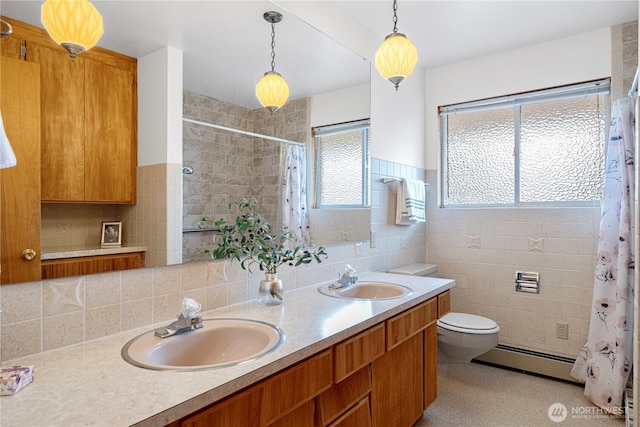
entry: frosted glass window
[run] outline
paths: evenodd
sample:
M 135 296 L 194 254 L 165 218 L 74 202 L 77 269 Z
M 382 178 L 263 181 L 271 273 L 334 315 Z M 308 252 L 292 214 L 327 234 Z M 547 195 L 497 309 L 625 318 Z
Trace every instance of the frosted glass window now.
M 440 107 L 442 156 L 441 162 L 442 206 L 481 206 L 535 204 L 559 204 L 601 200 L 603 195 L 606 130 L 609 111 L 609 79 L 558 88 L 449 106 Z
M 448 121 L 448 143 L 447 168 L 449 180 L 448 185 L 448 200 L 450 204 L 487 204 L 512 203 L 514 191 L 514 115 L 512 109 L 496 109 L 449 116 Z
M 520 175 L 520 200 L 526 202 L 566 201 L 583 200 L 600 200 L 603 194 L 605 132 L 606 121 L 604 96 L 600 95 L 526 105 L 521 107 Z
M 317 147 L 316 207 L 362 207 L 368 205 L 369 127 L 369 121 L 327 126 L 314 129 Z

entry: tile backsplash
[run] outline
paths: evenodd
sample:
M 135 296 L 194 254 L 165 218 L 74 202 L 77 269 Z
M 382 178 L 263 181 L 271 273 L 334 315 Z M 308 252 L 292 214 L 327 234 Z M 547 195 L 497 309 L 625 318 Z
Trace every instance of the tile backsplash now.
M 439 276 L 455 279 L 457 284 L 452 290 L 452 310 L 471 313 L 494 319 L 500 326 L 500 343 L 513 346 L 575 358 L 586 341 L 591 311 L 591 302 L 600 214 L 600 207 L 598 201 L 586 207 L 569 208 L 437 208 L 435 200 L 428 200 L 428 261 L 439 265 Z M 521 293 L 515 291 L 515 271 L 540 272 L 540 293 Z M 556 338 L 556 321 L 569 322 L 569 341 Z M 436 171 L 430 170 L 426 174 L 433 188 L 436 184 Z
M 0 315 L 0 363 L 24 356 L 67 346 L 133 329 L 171 320 L 179 313 L 182 298 L 188 296 L 202 303 L 204 311 L 257 298 L 257 289 L 262 276 L 241 270 L 237 262 L 203 261 L 163 267 L 151 267 L 142 269 L 7 285 L 0 286 L 0 306 L 3 311 Z M 394 225 L 396 184 L 382 184 L 383 177 L 411 177 L 424 179 L 424 170 L 377 159 L 372 159 L 372 189 L 371 228 L 377 233 L 376 248 L 371 248 L 368 241 L 328 246 L 329 259 L 320 264 L 281 268 L 280 274 L 286 291 L 335 279 L 344 269 L 344 264 L 349 263 L 359 271 L 383 270 L 401 265 L 424 261 L 426 257 L 426 224 L 399 226 Z M 164 173 L 172 177 L 180 172 L 176 165 L 153 165 L 148 172 L 151 176 L 139 181 L 147 182 L 148 191 L 139 189 L 139 212 L 129 214 L 134 215 L 153 232 L 153 227 L 162 225 L 162 218 L 171 218 L 171 208 L 160 206 L 162 197 L 153 196 L 152 178 Z M 158 193 L 172 192 L 172 185 L 158 184 Z M 148 192 L 154 201 L 146 201 L 144 194 Z

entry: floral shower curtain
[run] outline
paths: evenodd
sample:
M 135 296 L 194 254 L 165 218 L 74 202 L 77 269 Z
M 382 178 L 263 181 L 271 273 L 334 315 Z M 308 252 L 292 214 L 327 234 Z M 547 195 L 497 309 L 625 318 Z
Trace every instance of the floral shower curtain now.
M 304 248 L 310 246 L 310 241 L 307 220 L 306 187 L 306 149 L 304 146 L 295 144 L 287 144 L 282 146 L 280 159 L 282 176 L 280 198 L 280 217 L 282 223 L 297 234 L 298 240 L 295 244 Z
M 622 406 L 623 394 L 630 373 L 633 355 L 633 316 L 635 232 L 634 205 L 634 106 L 631 98 L 623 98 L 613 104 L 609 141 L 606 162 L 605 193 L 601 211 L 600 234 L 593 295 L 593 302 L 588 339 L 573 367 L 570 375 L 585 383 L 585 395 L 595 404 L 610 412 L 620 411 L 616 408 Z

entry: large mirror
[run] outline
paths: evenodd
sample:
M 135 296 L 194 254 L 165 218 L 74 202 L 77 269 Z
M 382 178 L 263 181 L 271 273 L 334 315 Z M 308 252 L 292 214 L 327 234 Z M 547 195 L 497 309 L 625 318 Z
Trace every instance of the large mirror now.
M 184 95 L 184 116 L 232 128 L 301 143 L 312 149 L 311 128 L 367 118 L 370 114 L 370 63 L 270 1 L 93 1 L 103 17 L 105 32 L 98 45 L 139 59 L 166 45 L 183 51 Z M 183 164 L 193 168 L 194 174 L 184 175 L 183 227 L 189 231 L 200 228 L 202 217 L 217 218 L 221 213 L 228 212 L 227 203 L 241 197 L 258 195 L 277 221 L 277 202 L 270 187 L 278 180 L 280 142 L 230 131 L 221 131 L 185 122 L 183 130 Z M 312 243 L 327 245 L 368 239 L 369 213 L 368 208 L 314 212 L 311 197 L 309 201 Z M 275 69 L 285 77 L 291 90 L 288 103 L 272 116 L 260 106 L 255 96 L 255 84 L 263 74 L 271 69 L 271 26 L 261 16 L 268 10 L 280 11 L 285 18 L 275 26 Z M 40 2 L 3 1 L 1 14 L 40 27 Z M 211 244 L 212 233 L 198 231 L 184 234 L 184 261 L 202 259 L 200 246 Z M 212 159 L 224 159 L 238 172 L 234 175 L 225 170 L 212 170 Z M 314 179 L 313 149 L 308 154 L 308 184 L 311 190 Z M 213 110 L 200 114 L 195 113 L 191 101 L 212 106 Z M 201 244 L 191 242 L 197 234 Z M 236 119 L 223 113 L 235 112 Z M 224 156 L 214 150 L 228 150 Z M 250 180 L 242 179 L 250 171 Z M 297 128 L 291 132 L 293 122 Z

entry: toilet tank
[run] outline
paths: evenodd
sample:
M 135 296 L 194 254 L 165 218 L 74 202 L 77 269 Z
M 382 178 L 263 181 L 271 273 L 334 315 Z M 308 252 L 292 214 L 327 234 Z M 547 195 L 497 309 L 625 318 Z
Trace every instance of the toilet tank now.
M 417 264 L 414 264 L 403 266 L 387 270 L 388 273 L 408 275 L 419 276 L 438 277 L 438 266 L 434 264 L 415 263 Z

